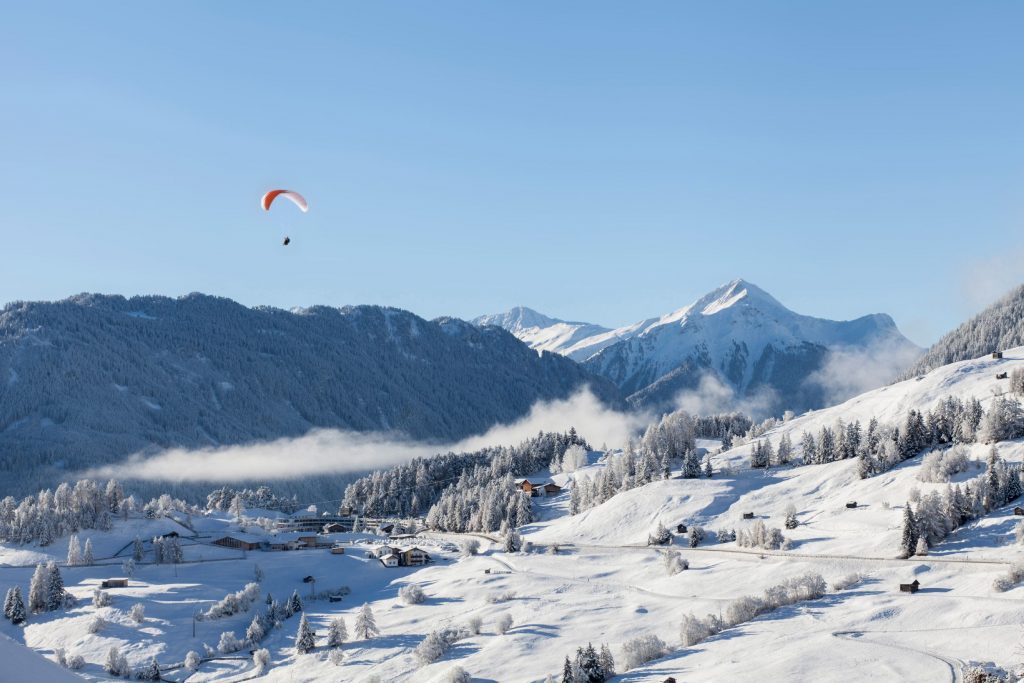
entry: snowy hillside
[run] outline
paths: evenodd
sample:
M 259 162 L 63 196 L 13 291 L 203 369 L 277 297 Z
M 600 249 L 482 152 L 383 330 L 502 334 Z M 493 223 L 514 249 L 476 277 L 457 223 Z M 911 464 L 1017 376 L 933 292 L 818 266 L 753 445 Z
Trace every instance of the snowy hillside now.
M 388 568 L 365 552 L 389 540 L 366 533 L 332 534 L 346 552 L 337 556 L 322 548 L 279 552 L 238 550 L 210 545 L 215 538 L 240 531 L 230 514 L 193 515 L 190 530 L 169 519 L 118 518 L 109 532 L 83 531 L 96 545 L 97 565 L 62 567 L 64 583 L 80 600 L 77 607 L 32 615 L 22 627 L 2 621 L 1 632 L 53 659 L 57 648 L 83 657 L 82 676 L 104 681 L 103 665 L 111 647 L 118 647 L 132 667 L 146 667 L 155 656 L 165 681 L 241 681 L 258 674 L 267 681 L 497 681 L 512 683 L 560 680 L 566 658 L 577 659 L 577 648 L 608 646 L 619 681 L 707 680 L 712 681 L 962 681 L 972 660 L 1017 667 L 1024 572 L 1010 573 L 1024 558 L 1014 500 L 980 512 L 918 555 L 900 560 L 901 534 L 908 504 L 920 512 L 928 500 L 957 488 L 984 489 L 992 444 L 966 443 L 967 468 L 952 474 L 949 483 L 922 481 L 924 454 L 915 455 L 876 475 L 861 478 L 856 458 L 800 465 L 802 434 L 856 421 L 902 424 L 911 410 L 927 413 L 947 399 L 979 399 L 985 412 L 1009 396 L 1013 370 L 1024 369 L 1024 347 L 996 359 L 988 357 L 957 363 L 776 425 L 752 440 L 712 456 L 713 476 L 686 479 L 674 464 L 670 477 L 625 490 L 575 515 L 568 514 L 573 490 L 599 478 L 623 454 L 591 452 L 568 473 L 520 472 L 532 481 L 554 480 L 564 491 L 531 499 L 533 521 L 519 527 L 524 544 L 517 550 L 498 534 L 425 531 L 389 543 L 420 546 L 434 558 L 428 566 Z M 311 592 L 306 576 L 315 577 L 317 589 L 344 595 L 339 602 L 306 599 L 302 612 L 316 633 L 310 653 L 296 652 L 300 615 L 285 617 L 257 640 L 269 662 L 259 670 L 246 651 L 204 653 L 203 642 L 215 650 L 227 630 L 239 638 L 266 607 L 262 599 L 233 615 L 198 622 L 193 638 L 191 616 L 260 576 L 259 593 L 283 601 L 294 591 Z M 97 608 L 89 599 L 99 580 L 118 575 L 134 536 L 146 537 L 180 531 L 185 563 L 155 565 L 149 543 L 126 589 L 111 589 L 113 604 Z M 0 579 L 27 592 L 35 562 L 68 555 L 68 540 L 62 537 L 47 547 L 0 545 L 0 562 L 21 566 L 0 567 Z M 779 444 L 787 435 L 795 446 L 794 464 L 751 470 L 751 453 L 758 441 Z M 783 529 L 783 548 L 751 547 L 722 539 L 721 532 L 753 533 L 761 525 Z M 674 532 L 679 523 L 707 531 L 696 547 L 690 547 L 690 533 L 671 533 L 665 546 L 647 545 L 659 524 Z M 993 444 L 1009 475 L 1024 458 L 1024 439 Z M 353 637 L 363 603 L 369 605 L 380 634 Z M 346 621 L 348 641 L 338 649 L 328 645 L 329 624 L 339 616 Z M 431 486 L 431 475 L 424 464 L 407 482 Z M 189 650 L 201 653 L 194 674 L 181 667 Z M 133 621 L 131 607 L 143 603 L 144 619 Z M 89 633 L 97 614 L 106 620 L 99 632 Z M 476 554 L 458 551 L 470 541 L 480 544 Z M 247 521 L 247 538 L 265 533 Z M 899 590 L 917 579 L 916 594 Z M 796 526 L 784 527 L 790 505 Z M 455 677 L 456 666 L 468 672 L 468 678 Z
M 502 326 L 532 346 L 568 355 L 619 386 L 635 406 L 670 406 L 680 391 L 697 389 L 705 376 L 712 376 L 741 397 L 757 398 L 761 411 L 803 410 L 827 405 L 850 394 L 849 387 L 835 388 L 827 370 L 834 359 L 847 360 L 851 355 L 864 354 L 859 365 L 877 364 L 866 373 L 880 384 L 892 378 L 916 357 L 919 350 L 901 334 L 890 317 L 880 313 L 849 321 L 832 321 L 795 314 L 761 289 L 740 279 L 712 291 L 692 304 L 667 314 L 613 330 L 586 331 L 597 326 L 552 320 L 527 309 L 516 309 L 506 314 L 479 318 L 474 322 Z

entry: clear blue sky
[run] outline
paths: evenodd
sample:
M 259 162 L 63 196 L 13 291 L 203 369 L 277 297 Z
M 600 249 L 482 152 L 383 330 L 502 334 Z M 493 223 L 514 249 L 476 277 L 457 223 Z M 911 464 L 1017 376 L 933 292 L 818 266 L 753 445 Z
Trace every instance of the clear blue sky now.
M 404 307 L 427 317 L 448 314 L 467 317 L 523 303 L 553 315 L 614 325 L 671 310 L 735 276 L 757 283 L 797 312 L 837 318 L 887 311 L 914 341 L 928 344 L 1003 287 L 1024 277 L 1024 5 L 1012 2 L 814 2 L 629 2 L 17 3 L 5 7 L 0 44 L 0 300 L 61 298 L 82 291 L 179 294 L 200 290 L 253 304 L 292 305 L 374 303 Z M 257 198 L 272 185 L 298 189 L 308 197 L 312 211 L 260 213 Z

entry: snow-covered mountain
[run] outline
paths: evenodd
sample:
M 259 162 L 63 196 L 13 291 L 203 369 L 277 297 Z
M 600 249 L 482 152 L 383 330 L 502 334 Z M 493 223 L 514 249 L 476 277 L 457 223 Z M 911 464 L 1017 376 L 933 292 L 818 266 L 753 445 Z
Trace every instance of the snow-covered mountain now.
M 58 302 L 14 303 L 0 310 L 0 469 L 19 479 L 31 470 L 50 465 L 71 469 L 107 462 L 150 447 L 205 447 L 301 435 L 314 428 L 341 428 L 356 431 L 390 431 L 425 440 L 458 439 L 522 417 L 537 400 L 567 397 L 585 384 L 611 403 L 619 402 L 616 387 L 557 354 L 538 354 L 506 332 L 448 318 L 428 321 L 406 311 L 372 306 L 336 308 L 318 307 L 294 311 L 266 308 L 248 308 L 227 299 L 195 294 L 179 298 L 82 295 Z
M 662 407 L 671 403 L 683 391 L 697 389 L 709 375 L 733 392 L 738 399 L 757 397 L 761 410 L 790 409 L 800 411 L 829 404 L 871 387 L 837 380 L 831 362 L 848 362 L 855 353 L 862 365 L 872 366 L 870 373 L 861 368 L 859 374 L 876 385 L 886 382 L 911 363 L 920 350 L 900 333 L 892 319 L 886 314 L 872 314 L 850 321 L 833 321 L 795 314 L 759 287 L 739 279 L 715 289 L 689 305 L 662 316 L 612 330 L 584 323 L 565 323 L 522 308 L 498 315 L 484 316 L 473 321 L 480 325 L 499 325 L 532 346 L 564 354 L 618 385 L 634 405 Z

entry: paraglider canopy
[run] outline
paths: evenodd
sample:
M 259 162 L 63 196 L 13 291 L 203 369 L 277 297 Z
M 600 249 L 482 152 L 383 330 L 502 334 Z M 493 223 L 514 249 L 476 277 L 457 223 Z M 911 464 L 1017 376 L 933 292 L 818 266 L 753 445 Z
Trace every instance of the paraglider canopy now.
M 272 204 L 278 197 L 283 197 L 288 199 L 292 202 L 304 213 L 308 211 L 308 205 L 304 197 L 298 193 L 293 191 L 282 189 L 275 189 L 269 191 L 262 196 L 261 201 L 261 206 L 264 211 L 269 211 Z

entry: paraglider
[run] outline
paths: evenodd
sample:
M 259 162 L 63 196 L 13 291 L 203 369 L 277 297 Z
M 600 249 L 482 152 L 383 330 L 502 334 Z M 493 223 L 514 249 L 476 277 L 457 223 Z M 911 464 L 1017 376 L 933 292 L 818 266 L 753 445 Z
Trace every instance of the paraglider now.
M 308 210 L 308 204 L 302 195 L 293 191 L 282 189 L 275 189 L 267 192 L 261 197 L 261 208 L 265 211 L 269 211 L 274 201 L 279 197 L 283 197 L 289 200 L 305 214 Z M 285 236 L 282 243 L 283 246 L 288 246 L 291 241 L 290 236 Z

